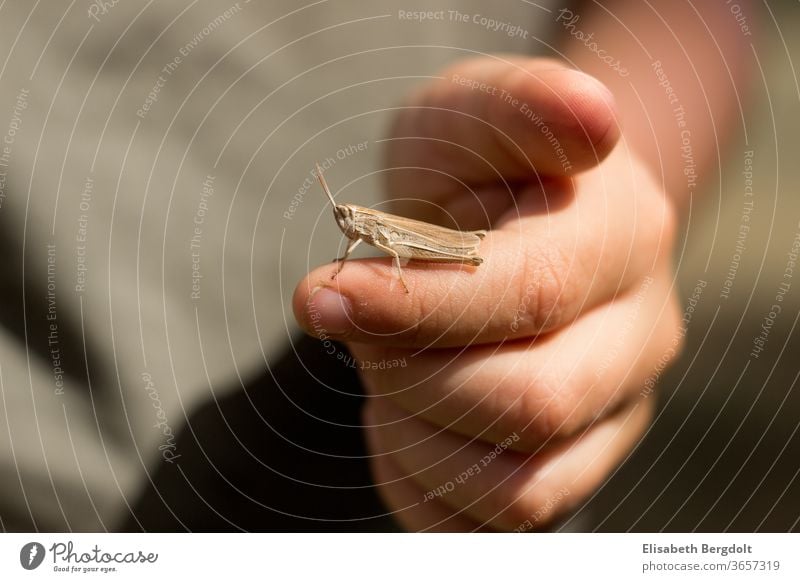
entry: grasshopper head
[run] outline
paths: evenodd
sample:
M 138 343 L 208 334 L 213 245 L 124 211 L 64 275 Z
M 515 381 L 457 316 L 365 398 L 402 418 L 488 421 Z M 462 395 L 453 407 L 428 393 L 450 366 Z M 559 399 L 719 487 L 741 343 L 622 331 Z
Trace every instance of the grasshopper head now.
M 334 206 L 334 214 L 339 227 L 348 238 L 355 238 L 355 218 L 353 209 L 348 205 L 338 204 Z

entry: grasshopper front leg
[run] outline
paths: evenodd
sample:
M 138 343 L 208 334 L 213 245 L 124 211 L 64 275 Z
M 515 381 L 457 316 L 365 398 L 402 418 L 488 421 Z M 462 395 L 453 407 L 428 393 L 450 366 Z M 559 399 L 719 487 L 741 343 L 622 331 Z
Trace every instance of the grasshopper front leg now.
M 341 272 L 345 262 L 351 253 L 358 245 L 361 241 L 361 239 L 357 239 L 353 240 L 349 240 L 347 248 L 343 257 L 337 258 L 333 261 L 340 263 L 337 269 L 331 277 L 331 280 L 335 279 L 337 275 Z

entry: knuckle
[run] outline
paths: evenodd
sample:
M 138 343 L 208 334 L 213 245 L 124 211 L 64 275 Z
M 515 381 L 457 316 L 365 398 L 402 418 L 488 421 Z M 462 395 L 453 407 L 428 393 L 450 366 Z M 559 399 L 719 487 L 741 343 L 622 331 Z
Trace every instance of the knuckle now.
M 541 410 L 538 419 L 534 424 L 538 436 L 542 442 L 573 434 L 579 425 L 578 419 L 580 415 L 577 412 L 577 400 L 575 396 L 575 392 L 569 384 L 569 382 L 561 385 Z
M 524 275 L 520 282 L 522 287 L 520 297 L 529 297 L 528 301 L 522 301 L 522 318 L 529 332 L 536 333 L 560 327 L 569 318 L 569 309 L 572 304 L 571 289 L 567 282 L 571 261 L 560 248 L 552 244 L 545 244 L 527 254 L 523 271 Z
M 576 381 L 567 373 L 562 373 L 549 367 L 548 372 L 540 372 L 525 391 L 512 421 L 521 438 L 520 445 L 523 449 L 534 452 L 549 440 L 565 435 L 572 434 L 579 426 L 577 410 L 580 396 Z

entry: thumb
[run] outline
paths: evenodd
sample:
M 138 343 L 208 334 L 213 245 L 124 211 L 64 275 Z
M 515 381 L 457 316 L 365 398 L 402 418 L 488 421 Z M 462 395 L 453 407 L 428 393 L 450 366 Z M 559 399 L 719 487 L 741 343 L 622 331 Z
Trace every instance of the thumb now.
M 388 166 L 403 171 L 392 172 L 389 187 L 391 197 L 413 194 L 429 199 L 448 194 L 458 187 L 458 179 L 473 185 L 530 179 L 537 175 L 568 176 L 596 165 L 612 150 L 619 137 L 611 92 L 596 79 L 553 60 L 495 56 L 466 60 L 445 71 L 442 76 L 419 89 L 397 117 L 387 148 Z

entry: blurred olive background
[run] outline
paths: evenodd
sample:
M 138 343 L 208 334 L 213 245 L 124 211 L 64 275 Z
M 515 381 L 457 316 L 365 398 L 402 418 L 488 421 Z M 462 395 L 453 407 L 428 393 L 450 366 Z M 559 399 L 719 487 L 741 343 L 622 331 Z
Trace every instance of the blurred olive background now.
M 793 278 L 783 277 L 795 237 L 800 235 L 800 163 L 800 92 L 795 69 L 800 57 L 800 13 L 795 2 L 770 3 L 764 13 L 753 79 L 753 92 L 744 118 L 747 139 L 722 145 L 726 156 L 721 177 L 710 180 L 702 202 L 693 201 L 684 225 L 684 240 L 676 255 L 681 299 L 686 308 L 698 282 L 705 281 L 688 329 L 686 348 L 678 363 L 661 378 L 658 415 L 646 439 L 587 506 L 585 518 L 604 531 L 783 531 L 800 529 L 800 388 L 797 383 L 800 366 L 800 339 L 796 330 L 800 311 L 800 267 L 794 267 Z M 752 151 L 753 197 L 745 197 L 746 151 Z M 763 333 L 762 324 L 770 329 L 759 357 L 751 357 L 755 339 Z M 776 303 L 781 309 L 770 328 L 765 320 Z M 743 218 L 748 200 L 753 201 L 749 222 Z M 725 281 L 731 277 L 729 298 L 722 298 Z M 790 283 L 781 301 L 776 300 L 782 283 Z M 741 224 L 751 228 L 740 238 Z

